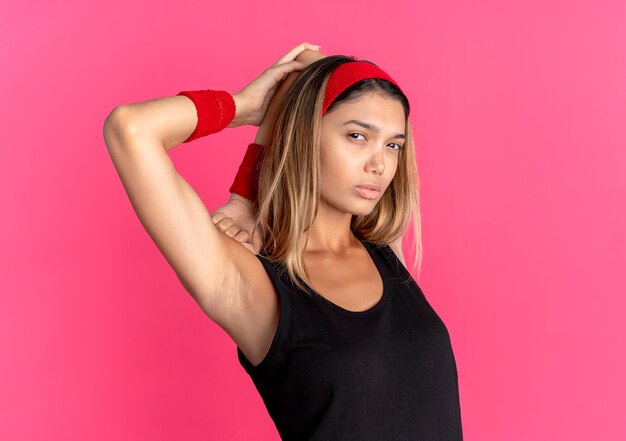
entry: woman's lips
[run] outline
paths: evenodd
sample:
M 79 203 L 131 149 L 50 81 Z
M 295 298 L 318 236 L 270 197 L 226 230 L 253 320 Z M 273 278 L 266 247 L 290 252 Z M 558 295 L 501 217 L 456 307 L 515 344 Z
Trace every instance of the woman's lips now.
M 358 194 L 362 197 L 368 199 L 375 199 L 379 196 L 380 192 L 379 190 L 375 190 L 357 186 L 358 187 L 355 187 Z

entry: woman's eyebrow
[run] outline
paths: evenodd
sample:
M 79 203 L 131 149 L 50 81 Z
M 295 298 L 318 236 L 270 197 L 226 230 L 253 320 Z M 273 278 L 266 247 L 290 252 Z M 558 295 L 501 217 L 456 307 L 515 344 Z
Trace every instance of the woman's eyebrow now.
M 381 132 L 381 129 L 375 125 L 364 122 L 357 120 L 352 119 L 343 123 L 343 125 L 346 125 L 352 123 L 360 126 L 366 129 L 371 130 L 378 132 Z M 395 138 L 406 139 L 406 136 L 402 133 L 396 135 L 392 137 Z

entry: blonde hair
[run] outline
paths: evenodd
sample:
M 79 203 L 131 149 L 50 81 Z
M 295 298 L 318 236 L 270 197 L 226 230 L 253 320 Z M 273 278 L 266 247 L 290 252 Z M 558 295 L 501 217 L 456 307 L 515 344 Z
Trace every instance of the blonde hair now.
M 284 264 L 291 280 L 298 288 L 308 291 L 312 285 L 304 265 L 301 237 L 314 221 L 320 197 L 321 151 L 321 114 L 326 85 L 331 74 L 342 62 L 357 61 L 354 57 L 335 55 L 320 59 L 303 70 L 285 95 L 270 140 L 264 150 L 259 166 L 257 201 L 255 205 L 257 223 L 263 246 L 259 255 L 266 254 L 269 261 Z M 376 91 L 400 100 L 404 106 L 406 118 L 405 144 L 400 153 L 396 175 L 371 213 L 367 215 L 353 215 L 350 228 L 357 232 L 366 240 L 376 245 L 388 244 L 399 238 L 411 222 L 414 240 L 412 246 L 414 260 L 412 269 L 420 272 L 422 257 L 421 222 L 419 203 L 419 181 L 414 144 L 409 117 L 409 107 L 408 100 L 401 91 L 389 82 L 379 79 L 365 79 L 348 88 L 334 101 L 327 111 L 344 101 L 356 100 L 365 92 Z M 308 287 L 299 282 L 298 278 L 302 280 Z

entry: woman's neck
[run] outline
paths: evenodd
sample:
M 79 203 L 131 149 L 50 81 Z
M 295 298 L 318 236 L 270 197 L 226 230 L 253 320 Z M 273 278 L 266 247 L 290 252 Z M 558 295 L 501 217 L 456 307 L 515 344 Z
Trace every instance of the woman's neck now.
M 348 213 L 340 213 L 336 211 L 331 212 L 325 209 L 320 206 L 316 217 L 310 229 L 304 232 L 302 239 L 302 246 L 305 253 L 321 253 L 325 252 L 339 255 L 343 254 L 346 250 L 358 245 L 358 241 L 351 229 L 351 224 L 352 214 Z

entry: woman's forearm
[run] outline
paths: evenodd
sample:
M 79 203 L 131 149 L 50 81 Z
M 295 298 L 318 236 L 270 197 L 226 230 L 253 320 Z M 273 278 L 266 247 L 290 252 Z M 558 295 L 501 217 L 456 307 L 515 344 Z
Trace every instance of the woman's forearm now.
M 123 111 L 119 113 L 125 118 L 124 124 L 130 132 L 137 136 L 149 136 L 160 142 L 167 151 L 184 142 L 194 131 L 198 122 L 197 110 L 192 100 L 185 96 L 180 95 L 154 99 L 147 101 L 122 105 Z M 235 117 L 227 127 L 236 127 L 246 123 L 242 119 L 243 108 L 236 93 L 233 97 L 236 107 Z
M 291 72 L 278 87 L 271 99 L 264 117 L 263 120 L 258 129 L 255 138 L 254 143 L 265 146 L 267 145 L 271 137 L 271 133 L 277 118 L 278 113 L 285 95 L 290 86 L 291 86 L 300 72 Z

